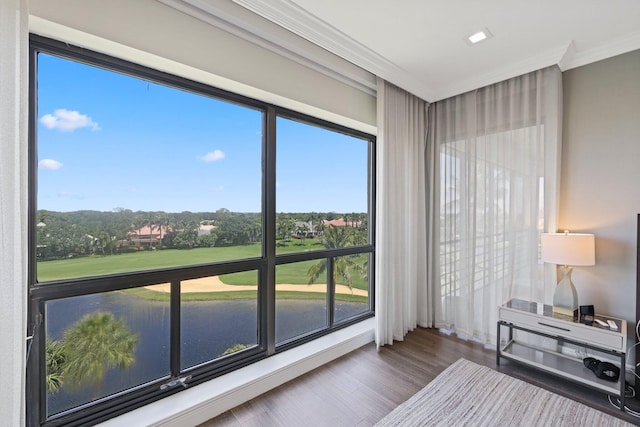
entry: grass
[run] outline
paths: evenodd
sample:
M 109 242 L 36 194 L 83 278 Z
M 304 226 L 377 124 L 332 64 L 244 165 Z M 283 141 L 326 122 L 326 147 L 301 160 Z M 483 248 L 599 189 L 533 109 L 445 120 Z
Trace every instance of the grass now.
M 102 275 L 208 263 L 257 257 L 261 256 L 261 246 L 257 244 L 240 246 L 205 248 L 182 250 L 171 249 L 102 256 L 98 255 L 60 260 L 37 262 L 38 278 L 40 282 Z M 307 285 L 308 281 L 307 272 L 311 266 L 322 261 L 315 260 L 279 265 L 276 269 L 276 283 Z M 182 299 L 186 301 L 220 299 L 256 298 L 255 291 L 234 291 L 230 292 L 192 293 L 182 293 Z M 219 277 L 226 285 L 258 285 L 258 275 L 255 270 L 223 275 Z M 293 241 L 278 247 L 278 254 L 316 250 L 324 247 L 315 239 L 307 239 L 303 241 Z M 142 288 L 125 291 L 146 299 L 163 301 L 168 300 L 168 293 L 158 292 Z M 324 298 L 326 294 L 309 292 L 277 291 L 277 297 L 282 299 L 305 298 Z M 367 281 L 354 272 L 352 288 L 367 290 L 368 285 Z M 366 297 L 339 294 L 336 299 L 355 301 L 366 300 Z M 366 261 L 368 255 L 360 255 L 356 262 L 361 263 Z M 326 276 L 322 274 L 316 283 L 326 283 Z M 344 280 L 338 280 L 341 284 Z
M 181 301 L 200 301 L 221 300 L 244 299 L 256 299 L 258 294 L 254 291 L 233 291 L 229 292 L 211 292 L 189 293 L 181 293 Z M 170 293 L 150 290 L 145 288 L 134 288 L 122 291 L 127 294 L 136 296 L 148 300 L 168 302 L 170 299 Z
M 259 244 L 241 246 L 206 248 L 199 248 L 187 250 L 167 249 L 168 250 L 146 251 L 114 255 L 97 255 L 59 260 L 38 262 L 38 281 L 47 281 L 80 277 L 96 276 L 109 274 L 149 270 L 162 268 L 201 264 L 239 259 L 253 258 L 261 256 Z
M 223 300 L 252 299 L 256 299 L 258 294 L 254 291 L 232 291 L 228 292 L 213 292 L 181 293 L 181 301 L 200 301 Z M 170 299 L 170 294 L 165 292 L 154 291 L 144 288 L 134 288 L 122 291 L 125 293 L 149 300 L 168 302 Z M 326 294 L 322 293 L 314 292 L 276 291 L 276 299 L 280 300 L 289 299 L 310 299 L 319 300 L 326 299 Z M 368 303 L 368 298 L 364 296 L 341 294 L 336 294 L 335 299 L 339 301 Z

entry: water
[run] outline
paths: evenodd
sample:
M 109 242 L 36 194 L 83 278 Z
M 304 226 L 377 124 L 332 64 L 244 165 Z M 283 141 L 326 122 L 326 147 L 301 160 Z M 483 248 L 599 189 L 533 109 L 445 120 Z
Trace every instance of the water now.
M 47 413 L 51 415 L 130 388 L 170 375 L 169 359 L 170 319 L 169 302 L 147 300 L 120 292 L 103 293 L 47 302 L 46 332 L 49 339 L 62 340 L 65 330 L 85 315 L 99 311 L 109 311 L 118 319 L 124 319 L 129 329 L 137 335 L 138 341 L 135 351 L 135 362 L 126 369 L 111 368 L 97 386 L 88 385 L 77 387 L 67 383 L 56 393 L 47 395 Z M 181 368 L 185 369 L 213 360 L 235 345 L 255 345 L 258 341 L 258 327 L 257 300 L 232 300 L 183 302 L 181 308 Z M 277 300 L 276 313 L 276 341 L 280 342 L 326 326 L 326 308 L 324 300 Z M 369 310 L 367 304 L 336 302 L 336 319 L 344 319 Z

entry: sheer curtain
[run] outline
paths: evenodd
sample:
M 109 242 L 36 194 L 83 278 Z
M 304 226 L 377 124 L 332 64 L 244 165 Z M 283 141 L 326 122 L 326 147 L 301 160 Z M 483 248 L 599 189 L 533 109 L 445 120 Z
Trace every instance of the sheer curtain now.
M 426 261 L 430 256 L 427 252 L 427 223 L 425 151 L 427 139 L 427 115 L 428 103 L 378 78 L 378 130 L 376 156 L 377 170 L 375 275 L 376 279 L 376 342 L 378 346 L 392 344 L 393 340 L 402 340 L 408 331 L 412 330 L 418 325 L 428 327 L 433 326 L 433 314 L 431 308 L 433 299 L 427 290 L 427 268 Z
M 431 239 L 439 244 L 437 266 L 440 272 L 432 277 L 430 287 L 436 295 L 436 326 L 451 330 L 461 336 L 495 344 L 497 307 L 511 297 L 550 303 L 555 285 L 552 269 L 544 266 L 539 260 L 539 235 L 544 229 L 555 230 L 560 158 L 562 100 L 561 73 L 557 67 L 551 67 L 432 104 L 429 113 L 430 128 L 428 169 L 434 171 L 430 189 L 436 221 L 432 222 Z

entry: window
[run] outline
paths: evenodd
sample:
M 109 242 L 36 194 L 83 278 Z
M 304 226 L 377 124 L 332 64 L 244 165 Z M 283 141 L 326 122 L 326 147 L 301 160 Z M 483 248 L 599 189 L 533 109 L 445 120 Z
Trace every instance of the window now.
M 33 425 L 69 425 L 100 421 L 169 395 L 373 315 L 372 256 L 374 137 L 366 134 L 103 55 L 33 35 L 30 164 L 30 332 L 33 336 L 28 363 L 28 424 Z
M 454 325 L 458 332 L 466 336 L 477 336 L 482 324 L 486 331 L 492 332 L 495 319 L 485 320 L 486 301 L 501 300 L 503 294 L 515 295 L 523 289 L 531 288 L 541 274 L 537 247 L 544 224 L 544 178 L 540 165 L 542 161 L 530 153 L 542 153 L 534 126 L 478 136 L 471 142 L 463 140 L 443 143 L 440 147 L 440 281 L 444 315 L 449 325 Z
M 355 253 L 344 251 L 351 247 L 366 246 L 372 242 L 368 227 L 369 211 L 369 140 L 314 125 L 295 117 L 277 117 L 276 170 L 276 215 L 277 254 L 301 255 L 305 255 L 306 261 L 279 264 L 276 270 L 276 343 L 281 344 L 370 310 L 367 254 L 358 249 Z M 298 288 L 305 291 L 304 297 L 299 293 Z M 335 316 L 336 308 L 340 309 L 339 316 Z
M 481 289 L 490 284 L 501 283 L 514 275 L 529 276 L 539 263 L 531 260 L 528 253 L 513 248 L 533 233 L 536 237 L 544 230 L 544 177 L 529 153 L 541 151 L 536 145 L 538 139 L 535 127 L 529 127 L 478 137 L 471 145 L 466 141 L 459 141 L 442 144 L 440 149 L 441 189 L 440 209 L 441 213 L 440 228 L 441 242 L 440 259 L 442 296 L 461 296 L 457 277 L 463 265 L 474 265 L 473 278 L 473 288 Z M 474 229 L 474 238 L 470 239 L 462 237 L 470 229 Z

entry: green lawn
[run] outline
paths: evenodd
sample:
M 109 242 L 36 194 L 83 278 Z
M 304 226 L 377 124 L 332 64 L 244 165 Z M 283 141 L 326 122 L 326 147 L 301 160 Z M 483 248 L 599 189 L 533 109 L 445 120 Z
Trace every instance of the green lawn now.
M 241 246 L 210 248 L 200 248 L 188 250 L 179 250 L 171 249 L 167 250 L 145 251 L 123 254 L 102 256 L 98 255 L 60 260 L 38 262 L 38 281 L 45 281 L 79 277 L 95 276 L 108 274 L 147 270 L 170 267 L 201 264 L 236 259 L 250 258 L 260 256 L 260 245 L 247 245 Z
M 209 292 L 187 293 L 181 294 L 181 301 L 202 301 L 221 300 L 244 299 L 257 299 L 256 292 L 250 291 L 234 291 L 232 292 Z M 125 293 L 149 300 L 160 301 L 170 301 L 170 293 L 153 291 L 145 288 L 136 288 L 124 291 Z M 312 299 L 317 300 L 326 298 L 326 294 L 322 293 L 311 292 L 277 291 L 276 296 L 277 300 L 290 299 Z M 340 294 L 337 294 L 335 299 L 340 301 L 359 302 L 364 303 L 368 302 L 368 298 L 364 296 Z
M 171 249 L 167 250 L 143 251 L 133 253 L 114 255 L 84 257 L 50 261 L 38 262 L 38 278 L 39 282 L 80 277 L 84 277 L 171 267 L 201 264 L 231 260 L 251 258 L 260 256 L 261 248 L 259 244 L 250 245 L 179 250 Z M 298 284 L 308 284 L 307 272 L 309 267 L 321 261 L 308 261 L 277 266 L 276 273 L 276 279 L 278 283 Z M 322 245 L 314 239 L 307 239 L 303 242 L 294 240 L 285 246 L 277 246 L 279 254 L 321 249 Z M 232 285 L 257 285 L 257 272 L 251 271 L 238 273 L 225 275 L 220 277 L 224 283 Z M 353 288 L 367 289 L 367 282 L 354 272 L 353 277 Z M 366 255 L 361 255 L 358 261 L 363 263 L 366 259 Z M 317 282 L 322 283 L 327 282 L 322 275 Z

